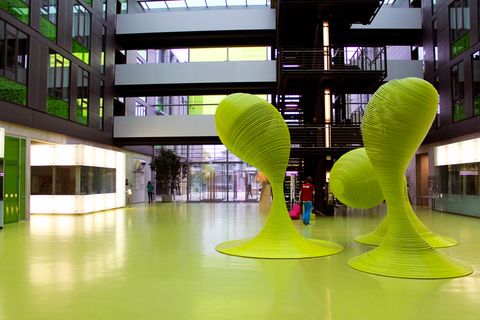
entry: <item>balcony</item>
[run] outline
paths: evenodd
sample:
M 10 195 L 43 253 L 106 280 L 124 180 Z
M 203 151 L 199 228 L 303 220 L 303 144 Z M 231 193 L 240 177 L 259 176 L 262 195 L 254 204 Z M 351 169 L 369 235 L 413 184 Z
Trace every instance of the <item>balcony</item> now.
M 303 88 L 320 87 L 328 87 L 332 90 L 338 92 L 369 92 L 375 89 L 385 78 L 387 74 L 386 53 L 386 47 L 360 47 L 356 48 L 344 47 L 323 47 L 323 49 L 280 49 L 278 59 L 280 88 L 287 88 L 293 92 L 297 92 Z

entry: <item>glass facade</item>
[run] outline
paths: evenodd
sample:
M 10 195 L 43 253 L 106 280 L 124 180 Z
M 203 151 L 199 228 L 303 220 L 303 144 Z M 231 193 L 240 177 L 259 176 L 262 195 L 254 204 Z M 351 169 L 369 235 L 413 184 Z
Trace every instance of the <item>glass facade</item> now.
M 171 187 L 175 195 L 175 200 L 194 201 L 217 201 L 221 202 L 230 201 L 258 201 L 261 190 L 261 182 L 258 177 L 258 171 L 244 162 L 227 150 L 225 146 L 221 145 L 192 145 L 188 146 L 182 146 L 168 147 L 175 150 L 183 160 L 182 164 L 183 168 L 179 185 Z
M 473 87 L 472 85 L 473 90 L 472 94 L 473 98 L 473 111 L 475 116 L 476 116 L 480 115 L 480 51 L 476 51 L 472 56 L 472 67 Z
M 47 113 L 66 119 L 69 119 L 69 101 L 70 79 L 69 81 L 70 73 L 70 61 L 54 51 L 50 49 L 48 69 L 47 96 Z
M 480 182 L 479 177 L 480 163 L 468 163 L 464 164 L 458 164 L 438 167 L 439 174 L 438 193 L 453 195 L 480 195 Z
M 91 13 L 82 5 L 77 2 L 74 2 L 73 9 L 72 37 L 72 51 L 73 55 L 79 59 L 89 65 L 90 59 L 90 53 L 91 21 Z
M 56 42 L 57 36 L 57 15 L 58 5 L 57 0 L 41 0 L 40 13 L 40 32 L 47 38 L 53 42 Z
M 27 35 L 0 19 L 0 100 L 22 105 L 27 105 L 27 75 L 28 49 L 29 39 Z
M 450 35 L 451 57 L 454 58 L 466 50 L 470 47 L 470 17 L 469 0 L 457 0 L 452 3 L 449 7 L 450 23 Z
M 103 80 L 101 80 L 100 83 L 100 90 L 99 109 L 99 129 L 102 130 L 103 130 L 104 126 L 104 111 L 105 91 L 105 84 Z
M 451 77 L 452 85 L 451 83 L 452 103 L 452 113 L 453 121 L 458 121 L 462 120 L 466 118 L 465 101 L 465 82 L 464 65 L 463 61 L 451 67 Z
M 77 87 L 76 110 L 76 122 L 86 125 L 88 124 L 88 118 L 89 96 L 89 73 L 85 70 L 81 68 L 78 68 L 77 75 Z

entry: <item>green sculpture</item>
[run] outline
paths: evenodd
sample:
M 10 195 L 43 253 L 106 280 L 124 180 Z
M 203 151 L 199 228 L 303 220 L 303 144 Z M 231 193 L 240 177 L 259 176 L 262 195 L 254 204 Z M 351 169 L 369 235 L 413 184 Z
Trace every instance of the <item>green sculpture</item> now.
M 348 152 L 340 157 L 335 163 L 330 174 L 330 186 L 333 193 L 340 201 L 349 206 L 355 208 L 371 208 L 377 205 L 383 201 L 384 197 L 374 171 L 367 154 L 365 148 L 359 148 Z M 457 241 L 447 237 L 443 237 L 431 231 L 419 220 L 414 211 L 409 209 L 408 212 L 410 219 L 415 228 L 425 241 L 433 247 L 446 247 L 456 245 Z M 388 214 L 373 232 L 364 235 L 358 236 L 355 240 L 361 243 L 378 246 L 383 239 L 387 231 L 388 225 Z M 406 201 L 408 201 L 406 190 L 405 192 Z
M 273 203 L 265 225 L 258 235 L 251 239 L 238 240 L 230 241 L 217 245 L 216 250 L 223 253 L 232 255 L 257 258 L 303 258 L 316 257 L 334 254 L 343 250 L 343 246 L 327 241 L 306 239 L 297 232 L 289 216 L 284 199 L 283 182 L 290 155 L 290 136 L 288 128 L 279 112 L 269 103 L 255 96 L 241 93 L 237 93 L 228 96 L 221 101 L 216 110 L 215 119 L 217 132 L 223 144 L 233 153 L 246 162 L 254 166 L 266 175 L 272 187 L 273 195 Z
M 381 203 L 384 199 L 383 194 L 377 179 L 376 179 L 374 170 L 368 158 L 365 148 L 359 148 L 350 151 L 341 156 L 335 163 L 330 172 L 330 187 L 334 195 L 343 203 L 354 208 L 371 208 Z
M 354 268 L 366 272 L 388 276 L 407 278 L 448 278 L 469 275 L 472 271 L 472 267 L 451 259 L 437 251 L 425 241 L 415 228 L 410 219 L 413 211 L 408 200 L 405 185 L 405 172 L 410 160 L 426 135 L 434 119 L 438 103 L 438 94 L 432 85 L 422 79 L 414 78 L 406 78 L 399 80 L 393 80 L 381 86 L 372 97 L 367 106 L 362 125 L 362 134 L 365 148 L 387 203 L 388 226 L 386 234 L 379 247 L 349 260 L 349 265 Z

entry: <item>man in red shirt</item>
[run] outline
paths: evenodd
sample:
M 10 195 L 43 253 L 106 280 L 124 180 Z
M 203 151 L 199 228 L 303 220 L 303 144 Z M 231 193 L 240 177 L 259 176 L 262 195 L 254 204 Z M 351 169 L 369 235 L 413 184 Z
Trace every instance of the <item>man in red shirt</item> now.
M 306 179 L 306 183 L 304 183 L 301 187 L 299 195 L 299 202 L 303 203 L 303 212 L 302 219 L 304 224 L 308 226 L 310 218 L 312 207 L 312 203 L 314 198 L 315 192 L 314 186 L 312 185 L 313 179 L 309 175 Z

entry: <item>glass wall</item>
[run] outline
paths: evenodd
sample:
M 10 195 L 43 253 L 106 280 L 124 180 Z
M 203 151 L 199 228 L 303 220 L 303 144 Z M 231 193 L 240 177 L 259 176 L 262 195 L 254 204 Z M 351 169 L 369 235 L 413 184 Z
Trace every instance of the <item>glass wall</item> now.
M 174 192 L 174 199 L 182 201 L 258 201 L 261 189 L 261 182 L 258 178 L 258 172 L 256 168 L 250 166 L 231 153 L 222 145 L 193 145 L 189 146 L 172 146 L 167 148 L 174 150 L 182 159 L 183 170 L 179 185 L 172 188 Z
M 77 2 L 74 2 L 73 9 L 72 37 L 72 52 L 74 56 L 86 63 L 89 64 L 90 60 L 90 56 L 91 18 L 91 13 L 82 5 Z
M 473 107 L 474 115 L 476 116 L 480 115 L 480 51 L 476 51 L 472 56 L 472 65 L 473 87 L 473 93 L 472 91 L 473 99 Z
M 41 0 L 40 11 L 40 32 L 47 38 L 53 42 L 56 42 L 57 36 L 57 13 L 58 7 L 57 0 Z
M 69 94 L 70 84 L 69 80 L 70 74 L 70 61 L 54 51 L 50 49 L 48 72 L 47 95 L 47 112 L 58 117 L 69 119 Z
M 77 87 L 76 110 L 76 122 L 86 125 L 88 125 L 88 112 L 89 100 L 88 96 L 89 92 L 89 73 L 85 70 L 81 68 L 78 68 L 77 77 Z
M 28 45 L 29 39 L 27 35 L 0 19 L 0 99 L 2 100 L 21 105 L 27 105 L 27 74 L 28 52 Z
M 463 61 L 451 67 L 451 78 L 452 110 L 453 121 L 458 121 L 462 120 L 466 118 L 465 105 L 465 86 L 464 65 Z
M 480 163 L 469 163 L 465 164 L 458 164 L 438 167 L 439 173 L 439 179 L 438 192 L 443 194 L 470 195 L 480 195 L 480 182 L 479 177 Z
M 470 47 L 470 17 L 469 0 L 456 0 L 449 6 L 450 24 L 450 35 L 451 57 L 454 58 L 464 51 Z
M 84 195 L 93 194 L 116 193 L 116 169 L 112 168 L 108 168 L 84 166 L 31 166 L 31 195 Z M 80 176 L 80 180 L 75 178 Z

